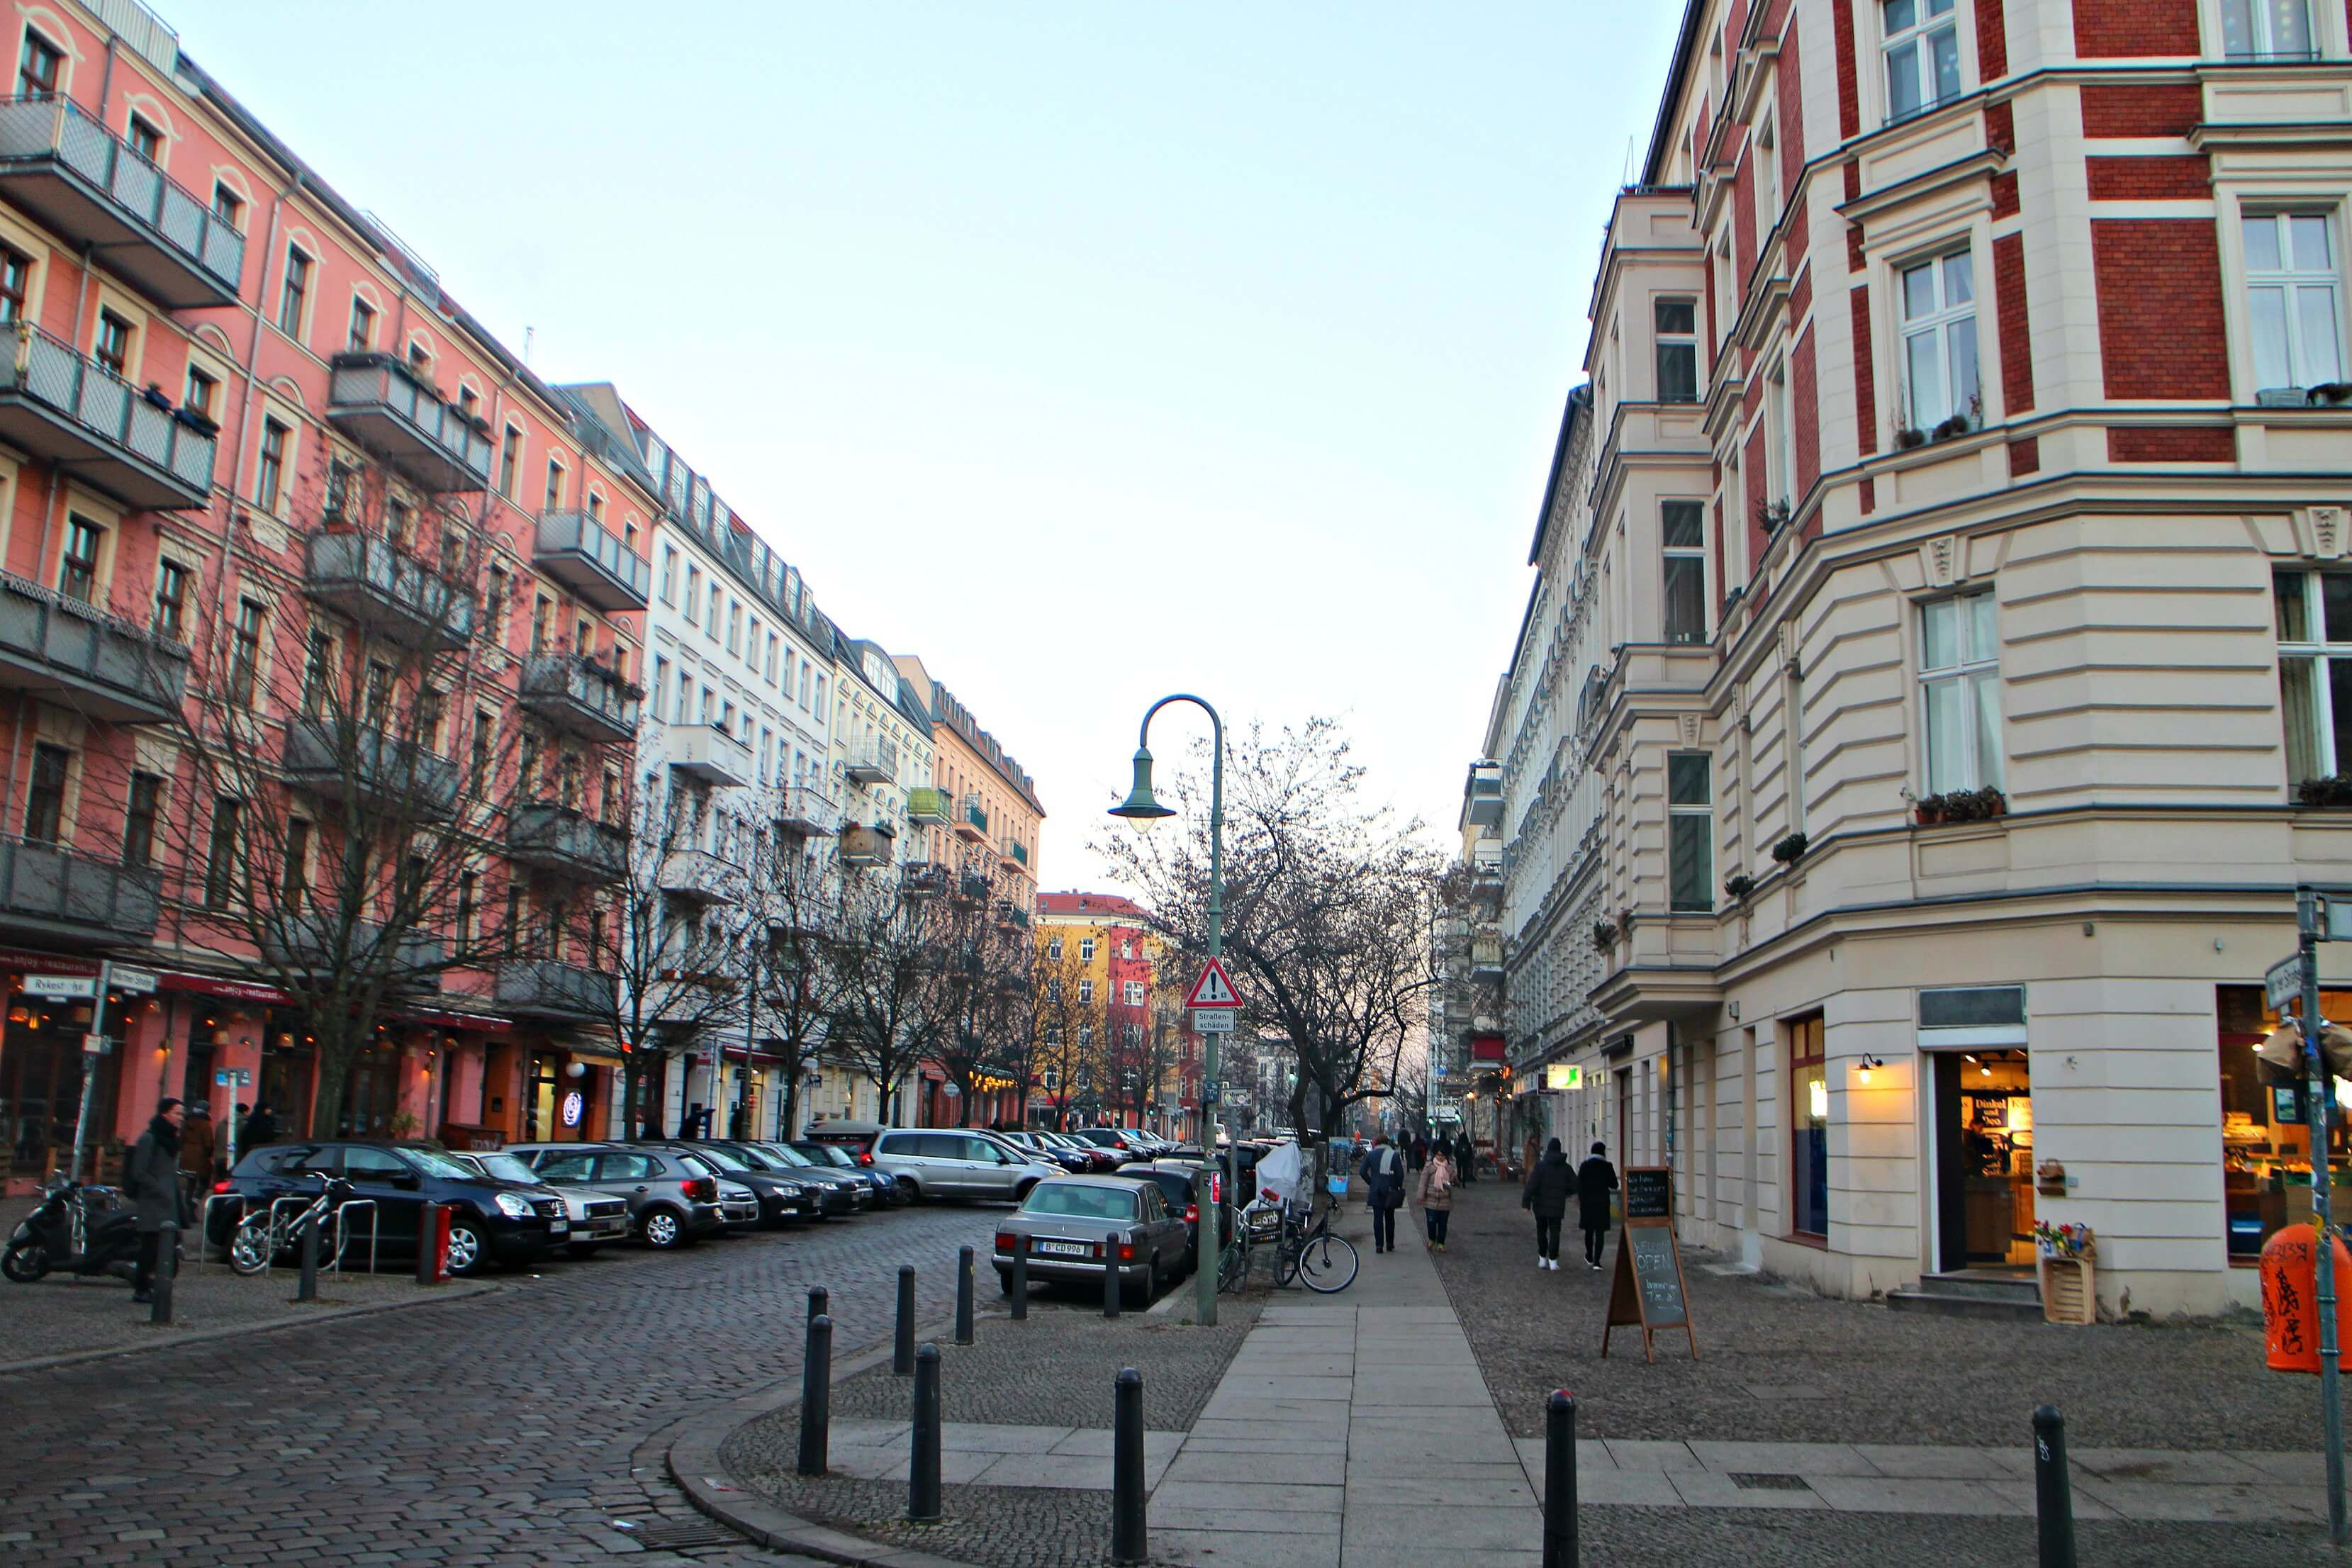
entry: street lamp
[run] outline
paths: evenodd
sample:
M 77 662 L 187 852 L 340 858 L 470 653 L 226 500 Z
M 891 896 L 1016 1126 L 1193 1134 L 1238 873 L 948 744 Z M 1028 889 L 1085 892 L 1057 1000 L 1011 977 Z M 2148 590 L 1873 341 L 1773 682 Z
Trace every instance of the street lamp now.
M 1152 757 L 1148 746 L 1150 723 L 1158 711 L 1171 703 L 1189 702 L 1204 710 L 1213 724 L 1212 797 L 1209 822 L 1210 864 L 1205 936 L 1208 954 L 1213 960 L 1222 958 L 1222 858 L 1223 733 L 1221 717 L 1211 704 L 1196 695 L 1179 693 L 1161 698 L 1148 709 L 1139 728 L 1139 744 L 1133 757 L 1133 781 L 1129 797 L 1108 812 L 1145 830 L 1176 813 L 1156 800 L 1151 786 Z M 1212 1327 L 1217 1325 L 1217 1289 L 1221 1259 L 1219 1201 L 1202 1203 L 1198 1250 L 1196 1322 Z M 1203 1068 L 1203 1174 L 1216 1171 L 1219 1159 L 1216 1138 L 1218 1120 L 1207 1100 L 1220 1075 L 1220 1034 L 1212 1031 L 1205 1036 Z M 1220 1195 L 1233 1191 L 1229 1169 L 1213 1191 Z M 1230 1150 L 1223 1159 L 1230 1165 Z

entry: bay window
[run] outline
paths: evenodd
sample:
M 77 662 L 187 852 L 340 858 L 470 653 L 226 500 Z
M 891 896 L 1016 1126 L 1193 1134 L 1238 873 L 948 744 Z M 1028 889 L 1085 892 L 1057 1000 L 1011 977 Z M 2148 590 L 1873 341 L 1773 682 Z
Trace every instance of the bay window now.
M 1704 503 L 1695 500 L 1673 500 L 1663 503 L 1661 522 L 1663 622 L 1664 638 L 1668 643 L 1687 644 L 1705 642 L 1707 633 Z
M 2315 58 L 2308 0 L 2221 0 L 2223 54 L 2231 59 L 2307 59 Z
M 1706 753 L 1675 753 L 1667 758 L 1667 800 L 1669 847 L 1670 908 L 1676 911 L 1707 912 L 1714 909 L 1713 837 L 1714 819 L 1711 784 L 1711 760 Z

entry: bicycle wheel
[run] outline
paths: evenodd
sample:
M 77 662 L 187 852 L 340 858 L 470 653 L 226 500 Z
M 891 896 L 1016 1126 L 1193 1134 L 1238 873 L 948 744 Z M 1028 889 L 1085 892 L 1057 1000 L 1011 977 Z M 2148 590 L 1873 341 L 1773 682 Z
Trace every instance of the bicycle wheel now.
M 245 1217 L 234 1233 L 229 1249 L 229 1261 L 234 1271 L 240 1276 L 257 1275 L 268 1268 L 273 1256 L 275 1240 L 266 1214 L 256 1214 Z
M 1297 1269 L 1307 1288 L 1318 1293 L 1334 1293 L 1350 1286 L 1360 1265 L 1357 1250 L 1349 1241 L 1326 1233 L 1311 1238 L 1299 1255 Z
M 1222 1252 L 1217 1289 L 1223 1293 L 1237 1293 L 1245 1289 L 1249 1268 L 1249 1249 L 1244 1244 L 1235 1243 L 1226 1247 Z
M 1288 1288 L 1298 1276 L 1300 1264 L 1300 1254 L 1297 1246 L 1285 1241 L 1276 1247 L 1273 1266 L 1274 1282 L 1277 1288 Z

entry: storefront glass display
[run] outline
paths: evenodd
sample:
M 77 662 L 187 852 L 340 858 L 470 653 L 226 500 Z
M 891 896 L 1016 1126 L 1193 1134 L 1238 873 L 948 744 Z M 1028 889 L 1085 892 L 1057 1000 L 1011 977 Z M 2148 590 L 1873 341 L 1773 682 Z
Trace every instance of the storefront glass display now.
M 88 1138 L 93 1147 L 113 1137 L 124 1019 L 118 1012 L 107 1028 L 115 1048 L 103 1056 L 85 1052 L 81 1046 L 93 1014 L 90 999 L 44 999 L 12 990 L 6 1006 L 5 1032 L 0 1032 L 0 1130 L 6 1137 L 10 1174 L 41 1176 L 70 1161 L 86 1070 L 96 1072 Z
M 2218 986 L 2217 1016 L 2227 1248 L 2231 1264 L 2253 1267 L 2265 1239 L 2285 1226 L 2309 1221 L 2313 1212 L 2313 1162 L 2301 1095 L 2294 1088 L 2266 1085 L 2261 1081 L 2255 1050 L 2281 1020 L 2266 1005 L 2260 986 Z M 2327 1159 L 2338 1215 L 2352 1211 L 2352 1148 L 2342 1116 L 2331 1125 Z M 2321 1014 L 2326 1019 L 2352 1018 L 2352 993 L 2323 990 L 2320 995 Z M 2352 1087 L 2338 1079 L 2336 1094 L 2340 1107 Z
M 1829 1101 L 1822 1016 L 1818 1015 L 1787 1025 L 1791 1083 L 1792 1158 L 1795 1195 L 1793 1228 L 1801 1235 L 1827 1236 L 1829 1180 L 1828 1166 Z

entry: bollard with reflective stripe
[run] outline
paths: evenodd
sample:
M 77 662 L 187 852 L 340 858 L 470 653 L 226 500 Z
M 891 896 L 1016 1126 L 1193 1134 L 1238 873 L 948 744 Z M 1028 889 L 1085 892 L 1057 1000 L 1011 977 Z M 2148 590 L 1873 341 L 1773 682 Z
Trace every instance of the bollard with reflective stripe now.
M 827 1471 L 829 1458 L 829 1405 L 832 1321 L 828 1314 L 818 1313 L 808 1322 L 797 1468 L 802 1476 L 822 1476 Z M 811 1291 L 812 1302 L 824 1292 L 819 1289 Z
M 935 1343 L 922 1345 L 915 1359 L 909 1485 L 909 1521 L 917 1522 L 937 1521 L 941 1516 L 941 1441 L 940 1352 Z
M 1542 1555 L 1543 1568 L 1577 1568 L 1579 1552 L 1577 1480 L 1575 1446 L 1575 1399 L 1566 1390 L 1554 1390 L 1547 1400 L 1547 1436 Z
M 958 1345 L 971 1345 L 975 1338 L 974 1266 L 975 1253 L 973 1247 L 967 1245 L 959 1248 L 954 1339 Z
M 1142 1378 L 1139 1370 L 1129 1366 L 1117 1373 L 1115 1386 L 1113 1521 L 1110 1561 L 1124 1566 L 1146 1562 L 1148 1540 L 1146 1503 Z
M 2077 1559 L 2072 1508 L 2071 1480 L 2065 1446 L 2063 1416 L 2055 1407 L 2044 1405 L 2032 1413 L 2039 1555 L 2040 1568 L 2076 1568 Z
M 913 1373 L 915 1364 L 916 1270 L 912 1265 L 901 1266 L 898 1275 L 893 1357 L 893 1371 L 896 1375 L 907 1376 Z

